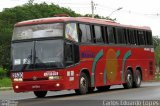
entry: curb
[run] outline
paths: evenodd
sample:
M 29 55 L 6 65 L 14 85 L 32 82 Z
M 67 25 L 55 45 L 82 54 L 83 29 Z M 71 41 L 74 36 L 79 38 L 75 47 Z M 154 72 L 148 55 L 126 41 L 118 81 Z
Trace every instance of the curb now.
M 0 91 L 11 90 L 12 90 L 12 87 L 0 87 Z

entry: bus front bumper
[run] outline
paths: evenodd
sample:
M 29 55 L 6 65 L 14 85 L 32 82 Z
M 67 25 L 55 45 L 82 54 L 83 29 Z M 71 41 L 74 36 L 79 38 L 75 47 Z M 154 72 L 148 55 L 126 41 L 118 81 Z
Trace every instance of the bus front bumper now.
M 47 80 L 45 81 L 34 81 L 30 82 L 32 81 L 20 82 L 12 82 L 13 88 L 16 93 L 21 92 L 37 91 L 50 91 L 63 90 L 67 88 L 64 86 L 68 84 L 65 83 L 64 85 L 64 80 L 63 82 L 61 81 L 55 81 Z

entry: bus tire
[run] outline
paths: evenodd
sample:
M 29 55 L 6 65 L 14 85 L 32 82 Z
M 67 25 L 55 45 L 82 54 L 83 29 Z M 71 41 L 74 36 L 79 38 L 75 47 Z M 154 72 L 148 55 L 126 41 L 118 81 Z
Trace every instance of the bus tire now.
M 133 87 L 133 75 L 131 71 L 132 70 L 127 70 L 126 75 L 126 83 L 124 84 L 123 85 L 125 89 L 128 89 Z
M 102 87 L 97 87 L 98 91 L 106 91 L 110 89 L 110 86 L 100 86 Z
M 89 82 L 88 78 L 86 74 L 82 72 L 79 79 L 79 89 L 77 89 L 74 91 L 78 94 L 86 94 L 88 92 L 88 88 Z
M 47 92 L 48 91 L 34 91 L 34 95 L 38 98 L 42 98 L 46 96 Z
M 134 89 L 135 88 L 139 88 L 141 84 L 141 78 L 142 80 L 141 74 L 139 70 L 136 70 L 135 75 L 135 80 L 133 84 Z

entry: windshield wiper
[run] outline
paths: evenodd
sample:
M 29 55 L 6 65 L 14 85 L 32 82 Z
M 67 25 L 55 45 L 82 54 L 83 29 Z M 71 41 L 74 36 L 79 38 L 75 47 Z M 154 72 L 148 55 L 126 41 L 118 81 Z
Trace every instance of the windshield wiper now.
M 27 65 L 28 61 L 32 59 L 32 50 L 31 48 L 31 53 L 26 59 L 23 65 L 22 64 L 22 69 L 21 67 L 20 71 L 23 71 L 26 67 L 28 64 Z

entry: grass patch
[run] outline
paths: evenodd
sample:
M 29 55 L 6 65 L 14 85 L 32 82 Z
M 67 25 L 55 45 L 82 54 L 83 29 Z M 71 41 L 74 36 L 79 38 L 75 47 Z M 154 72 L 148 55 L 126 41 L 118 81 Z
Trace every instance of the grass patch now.
M 11 87 L 11 79 L 7 77 L 5 78 L 0 79 L 0 87 Z

